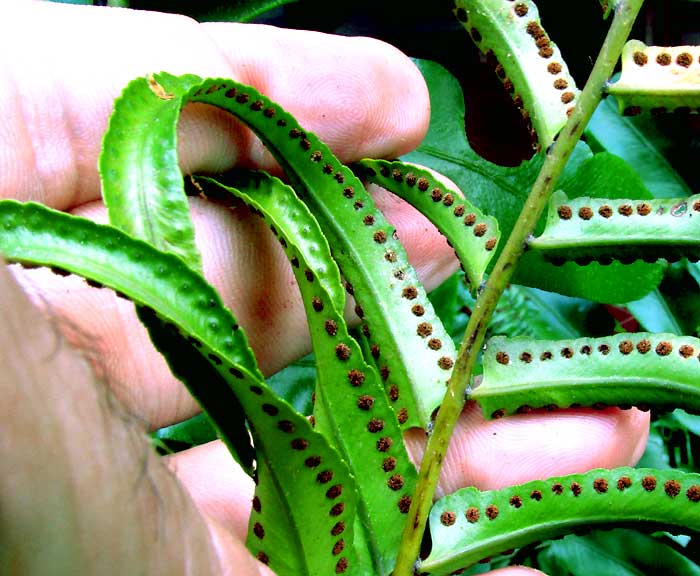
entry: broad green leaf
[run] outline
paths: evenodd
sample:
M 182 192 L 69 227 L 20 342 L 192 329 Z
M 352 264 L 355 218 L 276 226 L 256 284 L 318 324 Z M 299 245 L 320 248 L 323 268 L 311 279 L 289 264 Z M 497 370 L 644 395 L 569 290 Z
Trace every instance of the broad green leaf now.
M 417 59 L 416 64 L 424 77 L 430 93 L 431 107 L 431 119 L 428 133 L 417 149 L 402 158 L 405 161 L 429 167 L 446 176 L 456 183 L 470 201 L 485 213 L 496 218 L 503 237 L 509 235 L 532 185 L 542 164 L 542 156 L 537 156 L 516 168 L 502 167 L 485 160 L 474 151 L 469 144 L 464 130 L 465 108 L 463 94 L 458 82 L 446 69 L 436 63 Z M 573 162 L 578 163 L 590 155 L 579 148 Z
M 358 510 L 376 574 L 386 574 L 391 571 L 407 509 L 405 502 L 414 489 L 416 472 L 406 453 L 399 424 L 404 414 L 400 408 L 397 415 L 391 407 L 378 373 L 365 363 L 359 345 L 349 335 L 342 313 L 345 307 L 345 298 L 338 269 L 331 257 L 330 249 L 316 221 L 291 188 L 277 179 L 261 173 L 247 173 L 230 180 L 231 186 L 222 186 L 263 216 L 267 225 L 273 230 L 293 264 L 292 268 L 304 300 L 317 367 L 315 426 L 336 447 L 348 462 L 363 504 Z
M 383 160 L 364 159 L 356 165 L 361 177 L 380 186 L 407 201 L 428 218 L 446 238 L 455 251 L 474 294 L 481 285 L 485 271 L 492 258 L 499 239 L 498 224 L 494 218 L 486 217 L 464 197 L 463 193 L 455 186 L 449 186 L 445 179 L 418 166 L 401 162 L 390 162 Z
M 651 292 L 641 299 L 636 301 L 625 304 L 626 308 L 633 314 L 646 331 L 651 332 L 667 332 L 679 335 L 683 333 L 678 321 L 669 307 L 662 293 L 658 289 Z
M 240 404 L 253 430 L 258 464 L 258 502 L 254 502 L 249 545 L 257 557 L 281 573 L 312 574 L 352 571 L 364 573 L 356 561 L 352 544 L 356 501 L 354 483 L 345 464 L 322 436 L 313 430 L 307 420 L 274 394 L 266 385 L 242 331 L 211 286 L 176 255 L 165 253 L 110 226 L 101 225 L 38 205 L 7 200 L 0 202 L 0 250 L 8 260 L 74 273 L 113 289 L 133 301 L 156 346 L 164 353 L 175 374 L 182 377 L 232 450 L 242 441 L 247 443 L 247 434 L 239 435 L 243 418 L 235 412 Z M 338 496 L 329 497 L 325 471 L 331 473 Z
M 632 166 L 652 195 L 657 198 L 670 198 L 688 196 L 692 193 L 691 189 L 666 158 L 664 137 L 653 126 L 653 122 L 647 118 L 631 118 L 619 115 L 615 103 L 610 99 L 605 99 L 600 104 L 588 125 L 585 133 L 587 142 L 595 151 L 605 150 L 622 158 Z
M 528 0 L 517 2 L 504 2 L 500 0 L 455 0 L 455 14 L 481 52 L 494 58 L 497 63 L 497 73 L 504 83 L 505 88 L 513 95 L 513 100 L 523 111 L 523 115 L 533 126 L 535 139 L 541 148 L 549 146 L 567 121 L 567 112 L 575 106 L 579 92 L 559 50 L 542 27 L 536 4 Z
M 103 198 L 108 210 L 110 223 L 135 237 L 145 240 L 159 249 L 177 254 L 196 270 L 201 270 L 201 259 L 194 241 L 194 229 L 190 218 L 188 202 L 184 192 L 183 178 L 178 165 L 176 145 L 176 126 L 183 100 L 168 92 L 150 75 L 147 80 L 141 78 L 130 82 L 116 102 L 104 140 L 99 162 Z
M 646 469 L 619 468 L 612 470 L 593 470 L 586 473 L 535 481 L 499 490 L 481 492 L 474 488 L 462 489 L 437 501 L 430 514 L 430 525 L 432 548 L 427 558 L 420 563 L 418 572 L 436 576 L 448 574 L 509 549 L 564 535 L 576 529 L 611 528 L 632 522 L 651 530 L 668 527 L 694 533 L 700 532 L 700 475 L 671 470 L 665 471 Z
M 575 172 L 568 172 L 560 179 L 559 186 L 571 197 L 590 196 L 614 199 L 630 198 L 637 199 L 650 199 L 654 197 L 646 187 L 644 181 L 632 166 L 622 159 L 610 153 L 600 152 L 582 161 Z
M 592 574 L 599 576 L 624 576 L 669 575 L 700 576 L 700 567 L 672 547 L 656 538 L 630 530 L 617 529 L 610 531 L 597 531 L 582 537 L 567 537 L 550 545 L 538 556 L 539 568 L 550 576 L 588 576 Z
M 700 51 L 699 46 L 675 46 L 671 47 L 649 46 L 638 40 L 629 40 L 625 46 L 622 55 L 622 72 L 618 81 L 608 85 L 607 92 L 614 95 L 618 101 L 620 114 L 635 115 L 645 111 L 663 112 L 670 111 L 696 111 L 700 106 L 700 84 L 696 70 Z
M 684 257 L 697 261 L 700 255 L 700 195 L 683 198 L 640 201 L 632 199 L 612 200 L 608 198 L 581 197 L 569 200 L 564 192 L 559 191 L 552 195 L 547 216 L 547 224 L 543 233 L 530 241 L 530 247 L 541 252 L 545 258 L 553 262 L 573 260 L 580 264 L 587 264 L 594 260 L 604 263 L 614 259 L 628 264 L 637 260 L 651 262 L 663 258 L 674 262 Z
M 509 235 L 541 166 L 542 157 L 538 156 L 516 168 L 502 167 L 487 161 L 474 152 L 468 143 L 464 129 L 464 99 L 458 83 L 441 65 L 426 61 L 416 61 L 429 87 L 432 106 L 432 114 L 429 132 L 417 150 L 404 157 L 406 161 L 428 166 L 445 175 L 455 182 L 471 201 L 485 213 L 497 218 L 503 238 Z M 615 265 L 608 268 L 592 265 L 584 269 L 571 264 L 558 268 L 531 254 L 525 254 L 513 280 L 517 283 L 596 301 L 617 302 L 640 298 L 657 285 L 661 278 L 661 269 L 655 268 L 625 270 Z M 561 181 L 574 182 L 576 172 L 591 155 L 585 144 L 578 144 Z M 595 163 L 595 170 L 607 171 L 611 166 Z
M 678 407 L 696 412 L 700 412 L 700 340 L 692 337 L 667 334 L 623 333 L 614 336 L 560 341 L 493 338 L 488 342 L 484 357 L 484 375 L 480 385 L 475 388 L 470 397 L 478 401 L 486 416 L 497 417 L 518 412 L 523 413 L 535 408 L 564 408 L 572 406 L 638 406 L 666 409 Z

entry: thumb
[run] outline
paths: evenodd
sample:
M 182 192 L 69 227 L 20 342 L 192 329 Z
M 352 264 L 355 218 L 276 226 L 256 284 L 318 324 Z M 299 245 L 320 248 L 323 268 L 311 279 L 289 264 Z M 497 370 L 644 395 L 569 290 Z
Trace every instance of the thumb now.
M 29 303 L 4 266 L 0 265 L 0 392 L 5 401 L 0 404 L 0 460 L 4 466 L 0 479 L 0 533 L 4 534 L 0 552 L 0 566 L 12 566 L 27 575 L 52 574 L 111 574 L 117 569 L 124 574 L 220 574 L 220 560 L 234 560 L 242 575 L 258 575 L 258 567 L 241 542 L 228 544 L 224 554 L 218 538 L 213 541 L 208 527 L 185 492 L 156 454 L 138 421 L 130 417 L 108 393 L 103 383 L 96 381 L 83 357 L 62 342 L 54 329 Z

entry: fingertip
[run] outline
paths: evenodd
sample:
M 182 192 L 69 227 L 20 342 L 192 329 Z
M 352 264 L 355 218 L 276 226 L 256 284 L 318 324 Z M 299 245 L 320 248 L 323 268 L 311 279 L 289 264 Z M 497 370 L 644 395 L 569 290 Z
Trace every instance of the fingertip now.
M 643 453 L 648 435 L 649 415 L 636 409 L 624 410 L 613 408 L 600 411 L 585 409 L 569 409 L 543 413 L 537 412 L 494 420 L 484 420 L 480 408 L 476 403 L 469 402 L 457 424 L 444 462 L 439 486 L 441 493 L 449 493 L 465 486 L 474 486 L 483 490 L 495 489 L 553 476 L 580 473 L 596 468 L 611 468 L 635 464 Z M 424 441 L 419 435 L 413 434 L 407 439 L 411 453 L 421 455 Z
M 371 38 L 362 38 L 367 44 L 367 51 L 377 57 L 377 64 L 373 70 L 374 76 L 373 86 L 380 97 L 377 110 L 368 110 L 376 122 L 376 134 L 385 137 L 386 150 L 377 149 L 373 156 L 391 158 L 398 157 L 415 149 L 423 139 L 429 128 L 430 116 L 430 99 L 427 85 L 420 71 L 411 59 L 397 48 L 385 42 Z
M 282 29 L 264 25 L 240 25 L 224 23 L 208 23 L 202 25 L 231 66 L 231 75 L 239 81 L 252 85 L 293 114 L 304 128 L 317 134 L 346 163 L 365 157 L 397 157 L 415 148 L 427 132 L 430 114 L 430 102 L 426 84 L 420 72 L 411 60 L 397 48 L 377 39 L 362 37 L 345 37 L 316 32 Z M 252 152 L 253 157 L 264 162 L 264 157 Z

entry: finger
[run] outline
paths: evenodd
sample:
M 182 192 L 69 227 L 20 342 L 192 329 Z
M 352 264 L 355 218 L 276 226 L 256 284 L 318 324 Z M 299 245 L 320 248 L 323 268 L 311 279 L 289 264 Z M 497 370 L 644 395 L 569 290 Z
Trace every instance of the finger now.
M 185 487 L 197 507 L 204 516 L 214 521 L 242 541 L 246 539 L 251 506 L 255 487 L 253 481 L 233 459 L 222 441 L 214 441 L 165 457 L 165 463 Z
M 532 568 L 521 566 L 511 566 L 488 572 L 483 576 L 534 576 L 538 575 L 542 576 L 545 574 L 538 570 Z
M 191 202 L 198 244 L 202 252 L 205 276 L 217 289 L 244 329 L 264 374 L 271 374 L 308 352 L 310 345 L 305 315 L 291 267 L 278 242 L 262 222 L 242 206 L 229 209 L 216 204 L 195 199 Z M 111 291 L 91 288 L 77 277 L 61 278 L 43 269 L 18 272 L 24 286 L 38 304 L 43 305 L 72 343 L 90 355 L 103 378 L 131 412 L 153 428 L 178 422 L 196 413 L 198 408 L 183 386 L 172 376 L 164 360 L 153 348 L 145 331 L 136 317 L 131 303 L 115 297 Z M 427 286 L 433 288 L 457 268 L 452 251 L 430 223 L 407 204 L 389 199 L 386 193 L 377 193 L 378 204 L 384 208 L 408 247 L 409 254 Z M 107 221 L 104 209 L 98 202 L 80 208 L 76 213 L 101 221 Z
M 177 574 L 184 573 L 219 574 L 219 563 L 205 522 L 185 493 L 154 452 L 142 428 L 125 413 L 93 375 L 83 358 L 69 346 L 30 304 L 0 262 L 0 376 L 0 393 L 5 401 L 0 406 L 0 458 L 4 464 L 0 480 L 0 530 L 3 535 L 3 559 L 11 559 L 12 572 L 27 574 L 112 574 L 118 565 L 120 573 Z M 239 546 L 234 553 L 244 575 L 257 573 L 252 558 Z
M 99 185 L 96 167 L 100 144 L 115 98 L 132 78 L 163 70 L 176 74 L 195 73 L 202 76 L 229 77 L 255 86 L 297 116 L 302 125 L 320 135 L 346 162 L 365 156 L 397 156 L 416 147 L 428 126 L 429 102 L 423 78 L 407 57 L 388 45 L 372 39 L 339 37 L 249 24 L 201 24 L 182 16 L 136 11 L 35 2 L 16 5 L 0 14 L 5 26 L 0 35 L 0 54 L 6 54 L 0 73 L 3 88 L 0 92 L 0 141 L 14 143 L 0 150 L 0 197 L 37 200 L 60 209 L 69 209 L 99 197 Z M 237 164 L 272 169 L 274 162 L 251 133 L 222 111 L 203 104 L 185 108 L 179 132 L 181 166 L 187 171 L 222 171 Z M 26 46 L 25 37 L 31 29 L 32 46 L 18 51 L 15 46 Z
M 439 486 L 440 495 L 452 492 L 464 486 L 474 486 L 482 490 L 498 488 L 552 476 L 584 472 L 597 467 L 612 468 L 636 463 L 644 451 L 648 434 L 649 415 L 634 409 L 625 411 L 611 408 L 601 411 L 573 409 L 513 416 L 496 420 L 485 421 L 476 403 L 468 403 L 456 426 L 443 466 Z M 411 430 L 406 437 L 407 445 L 415 461 L 422 457 L 426 437 L 421 431 Z

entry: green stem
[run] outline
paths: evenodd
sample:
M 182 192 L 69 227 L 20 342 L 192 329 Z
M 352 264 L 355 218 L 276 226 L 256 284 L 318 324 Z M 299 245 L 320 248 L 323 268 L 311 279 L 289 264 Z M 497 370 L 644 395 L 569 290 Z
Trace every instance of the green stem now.
M 532 234 L 559 177 L 591 116 L 601 99 L 605 85 L 612 74 L 642 4 L 643 0 L 621 0 L 617 3 L 614 19 L 587 83 L 570 118 L 546 158 L 542 168 L 507 242 L 475 306 L 459 351 L 443 402 L 438 413 L 433 431 L 429 438 L 419 472 L 418 481 L 402 536 L 394 576 L 412 576 L 441 468 L 451 436 L 464 404 L 466 388 L 470 381 L 479 350 L 483 343 L 488 322 L 526 247 L 528 237 Z

